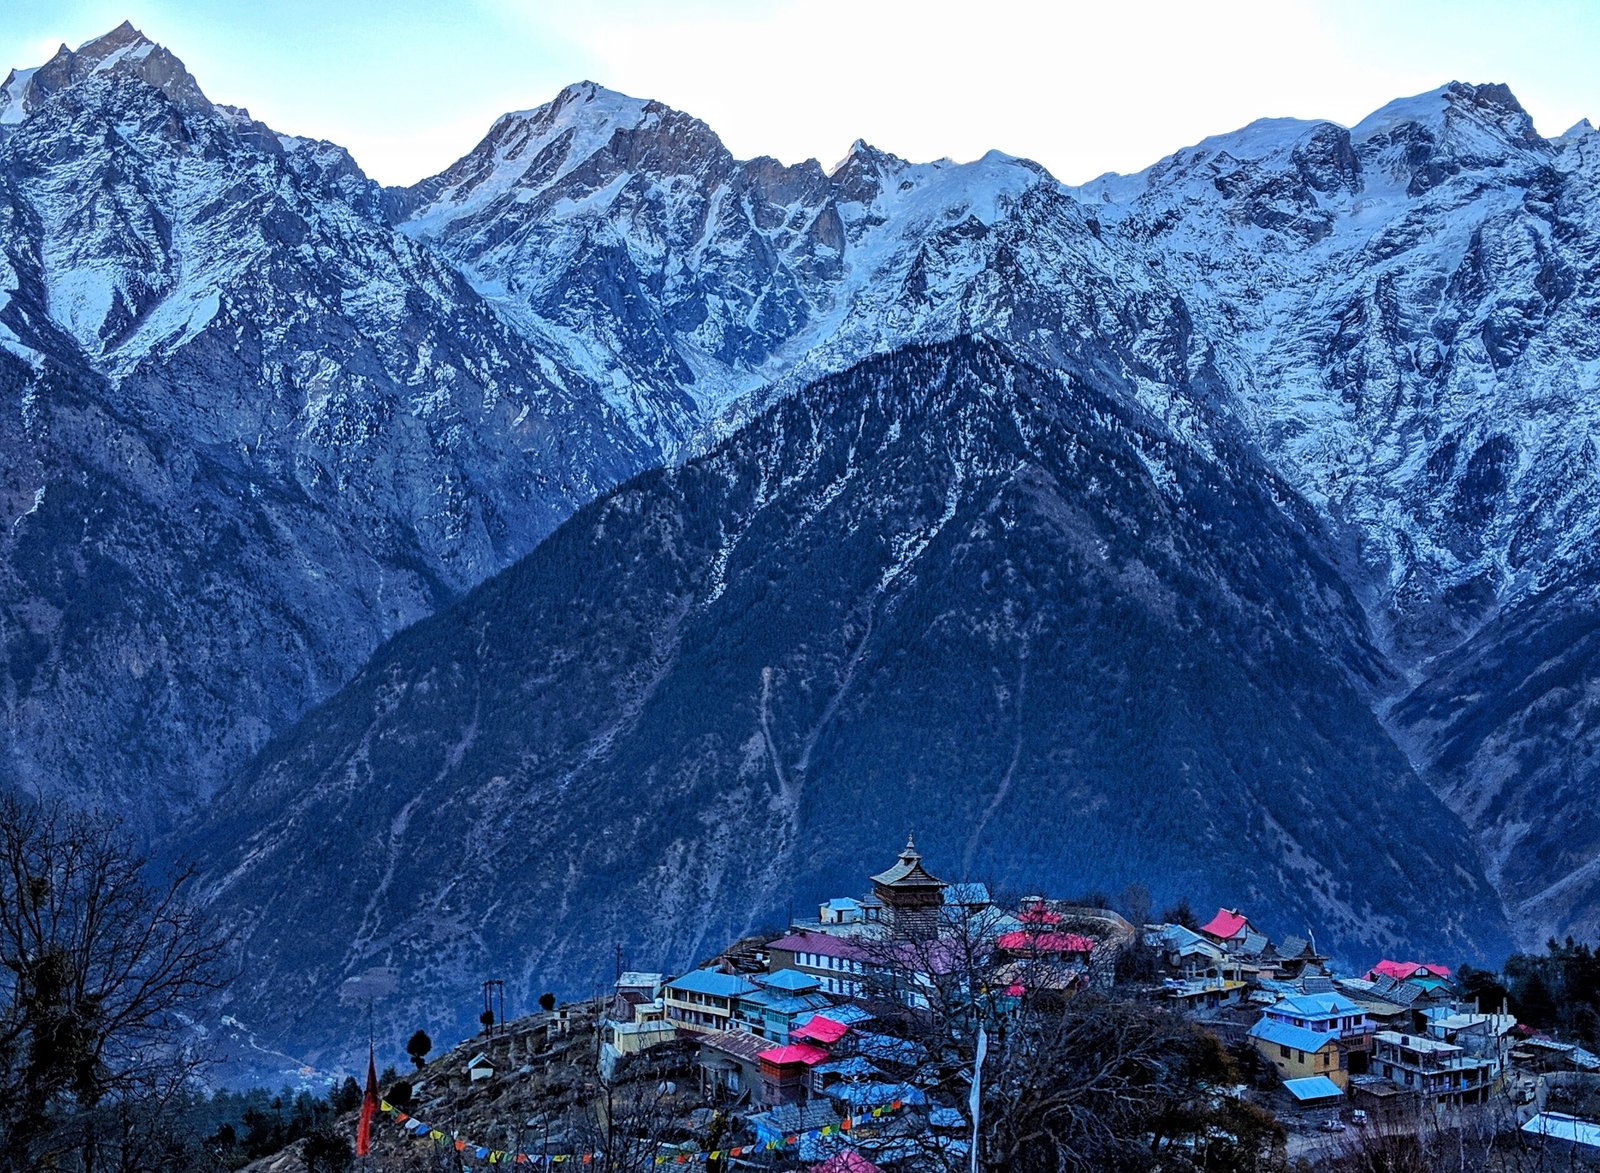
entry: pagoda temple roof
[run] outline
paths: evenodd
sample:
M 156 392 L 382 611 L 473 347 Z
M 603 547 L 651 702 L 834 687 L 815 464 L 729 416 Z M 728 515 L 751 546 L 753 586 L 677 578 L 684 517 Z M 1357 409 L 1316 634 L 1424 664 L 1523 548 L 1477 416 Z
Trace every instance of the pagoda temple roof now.
M 945 887 L 944 883 L 923 868 L 921 855 L 916 851 L 913 838 L 909 835 L 906 846 L 902 851 L 896 864 L 889 869 L 871 877 L 873 883 L 880 886 L 901 888 L 924 887 Z

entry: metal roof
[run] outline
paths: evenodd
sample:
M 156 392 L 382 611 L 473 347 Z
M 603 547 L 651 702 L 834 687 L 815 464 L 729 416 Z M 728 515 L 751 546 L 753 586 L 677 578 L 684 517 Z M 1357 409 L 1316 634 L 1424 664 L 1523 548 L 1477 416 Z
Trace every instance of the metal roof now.
M 846 1078 L 866 1078 L 878 1075 L 878 1070 L 867 1058 L 860 1056 L 852 1056 L 847 1058 L 836 1060 L 817 1066 L 814 1070 L 819 1074 L 836 1074 Z
M 761 985 L 773 990 L 782 990 L 792 992 L 815 990 L 820 984 L 820 979 L 803 971 L 790 969 L 773 971 L 767 974 L 759 975 L 755 980 Z
M 764 1062 L 776 1065 L 800 1064 L 813 1066 L 827 1059 L 829 1053 L 818 1047 L 804 1043 L 798 1043 L 768 1048 L 759 1053 L 758 1059 Z
M 1327 1076 L 1319 1075 L 1284 1081 L 1283 1087 L 1298 1101 L 1318 1100 L 1343 1095 L 1342 1090 Z
M 719 997 L 733 997 L 754 992 L 758 987 L 741 975 L 723 973 L 715 970 L 694 970 L 668 982 L 666 988 L 675 992 L 690 992 Z
M 871 956 L 870 950 L 847 937 L 839 937 L 824 933 L 802 930 L 771 942 L 767 945 L 768 951 L 809 952 L 824 956 L 855 960 L 865 960 Z
M 1543 1137 L 1554 1138 L 1589 1147 L 1600 1147 L 1600 1124 L 1561 1113 L 1541 1112 L 1522 1125 L 1522 1131 Z
M 825 1015 L 829 1020 L 849 1026 L 855 1026 L 865 1022 L 872 1021 L 876 1016 L 859 1006 L 851 1003 L 846 1003 L 831 1007 L 826 1010 Z M 797 1021 L 804 1022 L 809 1020 L 803 1018 Z
M 816 1014 L 809 1017 L 803 1024 L 797 1025 L 790 1032 L 792 1039 L 808 1039 L 830 1044 L 836 1042 L 849 1031 L 850 1027 L 822 1014 Z
M 755 1062 L 760 1053 L 771 1046 L 771 1041 L 744 1030 L 732 1030 L 701 1036 L 697 1041 L 702 1048 L 709 1048 L 747 1062 Z
M 1340 994 L 1329 992 L 1325 993 L 1306 993 L 1288 996 L 1270 1008 L 1272 1013 L 1293 1015 L 1299 1017 L 1319 1017 L 1360 1015 L 1364 1012 L 1353 1002 Z
M 1248 926 L 1248 918 L 1238 911 L 1219 908 L 1217 914 L 1199 931 L 1216 937 L 1226 939 L 1234 937 Z
M 1249 1036 L 1273 1044 L 1291 1047 L 1302 1051 L 1315 1053 L 1328 1045 L 1337 1042 L 1337 1034 L 1320 1032 L 1267 1018 L 1263 1018 L 1250 1029 Z

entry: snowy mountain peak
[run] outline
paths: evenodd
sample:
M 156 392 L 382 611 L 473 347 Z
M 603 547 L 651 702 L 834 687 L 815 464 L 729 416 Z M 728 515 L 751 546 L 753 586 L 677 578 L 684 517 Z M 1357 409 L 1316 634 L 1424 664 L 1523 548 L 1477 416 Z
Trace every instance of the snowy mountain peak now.
M 1505 84 L 1474 84 L 1453 81 L 1434 90 L 1388 103 L 1352 128 L 1352 139 L 1359 145 L 1380 144 L 1400 138 L 1413 139 L 1415 127 L 1458 156 L 1469 154 L 1501 159 L 1507 149 L 1548 150 L 1548 144 L 1538 135 L 1528 114 Z
M 127 20 L 109 32 L 86 42 L 74 51 L 63 44 L 46 64 L 28 69 L 12 70 L 0 89 L 0 128 L 14 126 L 33 114 L 53 93 L 95 76 L 134 77 L 165 93 L 172 100 L 191 109 L 210 107 L 197 83 L 177 57 L 147 37 Z
M 1558 137 L 1549 141 L 1561 152 L 1592 150 L 1595 144 L 1600 141 L 1600 134 L 1588 118 L 1583 118 Z
M 553 100 L 537 108 L 502 115 L 475 148 L 445 171 L 406 189 L 390 192 L 391 214 L 396 221 L 410 221 L 409 231 L 426 238 L 440 224 L 476 214 L 509 193 L 542 191 L 576 172 L 595 190 L 621 175 L 641 171 L 691 173 L 732 158 L 707 125 L 657 101 L 634 98 L 587 81 L 565 87 Z
M 871 203 L 883 188 L 888 177 L 899 174 L 908 168 L 907 161 L 872 146 L 859 137 L 852 144 L 846 155 L 827 172 L 843 202 Z
M 85 42 L 80 46 L 75 55 L 83 65 L 92 67 L 106 61 L 116 54 L 129 50 L 141 50 L 146 53 L 158 47 L 129 21 L 125 20 L 110 32 Z

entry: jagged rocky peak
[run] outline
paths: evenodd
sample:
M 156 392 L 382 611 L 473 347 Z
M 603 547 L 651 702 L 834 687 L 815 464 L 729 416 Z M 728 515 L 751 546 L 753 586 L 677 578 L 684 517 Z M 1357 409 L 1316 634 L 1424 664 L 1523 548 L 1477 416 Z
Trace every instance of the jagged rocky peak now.
M 12 70 L 0 90 L 0 125 L 14 125 L 34 113 L 53 93 L 95 75 L 132 76 L 161 91 L 178 104 L 190 107 L 210 106 L 196 81 L 177 57 L 125 21 L 110 32 L 86 42 L 74 51 L 63 44 L 48 62 L 32 69 Z
M 426 206 L 434 213 L 426 219 L 457 220 L 511 192 L 521 190 L 544 191 L 565 180 L 569 187 L 597 189 L 624 173 L 702 174 L 733 159 L 709 126 L 658 101 L 634 98 L 587 81 L 567 86 L 551 101 L 536 108 L 503 114 L 473 150 L 439 174 L 388 194 L 395 221 L 411 219 Z M 426 236 L 429 225 L 419 223 L 416 227 Z
M 1531 117 L 1504 84 L 1475 85 L 1454 81 L 1426 93 L 1396 100 L 1374 112 L 1352 129 L 1352 138 L 1360 155 L 1397 182 L 1404 181 L 1408 195 L 1419 195 L 1461 172 L 1500 168 L 1520 159 L 1550 155 L 1554 148 L 1536 132 Z
M 1592 174 L 1600 169 L 1600 133 L 1588 118 L 1583 118 L 1551 143 L 1558 151 L 1558 166 L 1568 171 L 1585 170 Z
M 848 152 L 828 173 L 842 202 L 870 203 L 879 193 L 891 177 L 905 171 L 908 166 L 906 161 L 891 153 L 878 149 L 859 137 L 852 144 Z
M 1589 118 L 1585 117 L 1581 119 L 1560 136 L 1551 141 L 1558 146 L 1565 147 L 1591 139 L 1600 133 L 1594 126 Z

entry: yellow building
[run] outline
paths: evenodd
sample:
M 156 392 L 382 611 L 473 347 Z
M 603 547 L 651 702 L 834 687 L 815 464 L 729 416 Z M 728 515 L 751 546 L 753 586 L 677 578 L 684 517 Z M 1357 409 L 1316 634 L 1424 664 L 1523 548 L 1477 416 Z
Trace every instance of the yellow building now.
M 1339 994 L 1327 993 L 1290 996 L 1270 1007 L 1249 1033 L 1258 1052 L 1272 1064 L 1284 1081 L 1324 1075 L 1341 1089 L 1347 1088 L 1350 1071 L 1346 1055 L 1352 1053 L 1364 1059 L 1373 1029 L 1361 1008 Z

